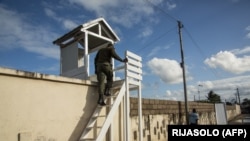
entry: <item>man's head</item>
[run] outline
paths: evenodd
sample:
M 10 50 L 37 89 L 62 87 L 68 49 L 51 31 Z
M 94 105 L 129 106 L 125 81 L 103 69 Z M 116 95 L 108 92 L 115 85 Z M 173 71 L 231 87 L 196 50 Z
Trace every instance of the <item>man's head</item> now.
M 112 43 L 108 43 L 106 47 L 113 47 L 113 44 Z
M 195 112 L 196 114 L 196 109 L 195 108 L 192 110 L 194 114 Z

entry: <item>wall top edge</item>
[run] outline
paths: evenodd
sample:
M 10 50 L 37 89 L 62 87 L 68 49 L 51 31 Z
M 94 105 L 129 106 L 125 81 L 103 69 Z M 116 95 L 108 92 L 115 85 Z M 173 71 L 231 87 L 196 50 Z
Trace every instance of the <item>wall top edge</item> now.
M 96 85 L 96 82 L 95 82 L 88 80 L 84 80 L 75 78 L 71 78 L 62 76 L 53 75 L 49 74 L 45 74 L 34 72 L 25 71 L 21 70 L 12 69 L 8 68 L 0 67 L 0 75 L 6 75 L 16 77 L 20 77 L 32 79 L 37 79 L 51 81 L 55 81 L 67 83 L 73 83 L 85 85 Z

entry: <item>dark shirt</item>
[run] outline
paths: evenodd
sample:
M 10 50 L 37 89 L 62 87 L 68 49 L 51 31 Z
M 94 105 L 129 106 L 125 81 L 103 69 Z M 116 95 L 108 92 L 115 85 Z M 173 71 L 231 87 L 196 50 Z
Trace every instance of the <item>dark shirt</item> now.
M 112 56 L 114 59 L 115 57 L 115 59 L 120 61 L 123 62 L 123 59 L 120 58 L 115 51 L 115 48 L 111 46 L 110 47 L 106 47 L 99 50 L 95 58 L 95 64 L 100 63 L 111 63 Z

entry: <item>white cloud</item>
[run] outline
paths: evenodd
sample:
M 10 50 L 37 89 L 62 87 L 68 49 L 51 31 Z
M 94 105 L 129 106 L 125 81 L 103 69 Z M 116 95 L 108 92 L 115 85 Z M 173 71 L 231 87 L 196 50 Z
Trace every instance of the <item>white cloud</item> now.
M 140 38 L 144 38 L 150 36 L 153 32 L 153 30 L 151 28 L 147 27 L 145 27 L 139 36 Z
M 73 29 L 77 27 L 78 25 L 74 22 L 70 20 L 63 20 L 63 24 L 66 29 Z
M 218 80 L 212 81 L 208 81 L 200 82 L 198 83 L 203 85 L 201 92 L 203 99 L 205 98 L 205 95 L 207 95 L 209 91 L 213 90 L 216 94 L 220 95 L 222 100 L 224 101 L 224 99 L 229 99 L 233 97 L 234 98 L 236 93 L 237 93 L 236 89 L 238 88 L 240 91 L 240 95 L 242 95 L 242 98 L 246 98 L 246 97 L 250 98 L 249 90 L 250 84 L 249 79 L 250 81 L 250 77 L 249 75 L 247 76 L 241 76 L 229 78 Z M 194 89 L 193 93 L 197 93 L 197 88 L 196 90 Z
M 176 4 L 170 1 L 167 1 L 167 4 L 168 10 L 172 10 L 172 9 L 176 8 Z
M 249 40 L 250 38 L 250 32 L 249 33 L 248 32 L 246 36 Z
M 250 38 L 250 27 L 249 25 L 246 29 L 247 33 L 248 32 L 246 36 L 249 40 Z
M 163 51 L 164 50 L 170 49 L 169 48 L 173 45 L 169 44 L 171 45 L 161 46 L 157 46 L 153 48 L 147 56 L 148 57 L 150 57 L 156 55 L 158 53 Z
M 246 27 L 246 30 L 249 31 L 250 31 L 250 26 Z
M 221 51 L 215 55 L 214 54 L 211 58 L 207 58 L 204 62 L 206 64 L 210 67 L 213 68 L 220 68 L 228 72 L 230 72 L 236 74 L 241 74 L 250 71 L 250 56 L 237 57 L 236 55 L 231 52 L 227 51 Z M 239 50 L 237 51 L 238 55 L 239 53 L 241 54 L 249 51 L 249 48 L 244 49 L 246 50 Z
M 113 7 L 118 5 L 118 0 L 93 0 L 89 1 L 83 0 L 69 0 L 70 3 L 78 4 L 82 6 L 86 9 L 91 10 L 89 11 L 94 11 L 98 13 L 100 13 L 102 10 L 102 8 L 109 7 Z
M 161 47 L 154 47 L 147 56 L 148 57 L 150 57 L 156 55 L 161 49 Z
M 236 55 L 238 55 L 250 53 L 250 46 L 248 46 L 242 49 L 236 49 L 229 51 Z
M 166 93 L 167 98 L 168 97 L 172 96 L 172 94 L 170 90 L 167 90 Z
M 151 70 L 153 74 L 154 74 L 159 77 L 160 77 L 160 79 L 166 83 L 174 84 L 182 82 L 183 77 L 182 76 L 182 70 L 178 62 L 174 60 L 164 59 L 154 58 L 147 63 L 147 64 Z
M 44 10 L 46 15 L 54 19 L 59 20 L 61 19 L 57 17 L 55 12 L 48 8 L 45 8 Z
M 211 81 L 203 81 L 199 82 L 198 81 L 196 85 L 188 85 L 187 87 L 187 91 L 188 101 L 193 101 L 195 96 L 196 101 L 197 100 L 199 99 L 198 89 L 200 92 L 200 98 L 201 100 L 205 100 L 207 99 L 207 95 L 211 90 L 215 93 L 219 95 L 223 103 L 225 99 L 228 101 L 235 98 L 235 94 L 237 93 L 237 88 L 239 89 L 239 93 L 241 98 L 241 102 L 244 98 L 246 98 L 250 99 L 250 89 L 249 91 L 250 84 L 249 79 L 250 81 L 250 76 L 248 75 L 246 76 L 241 76 Z M 167 90 L 165 94 L 167 99 L 171 100 L 174 99 L 180 101 L 184 101 L 184 93 L 183 89 L 181 90 L 172 90 L 174 91 Z M 202 87 L 197 86 L 201 83 Z
M 20 47 L 25 50 L 31 52 L 39 54 L 46 57 L 57 59 L 59 59 L 59 48 L 52 45 L 52 40 L 59 36 L 52 32 L 51 32 L 47 29 L 46 28 L 39 25 L 31 25 L 28 21 L 28 16 L 22 14 L 15 11 L 8 10 L 7 8 L 1 5 L 0 6 L 0 18 L 5 20 L 0 20 L 0 37 L 1 35 L 0 42 L 0 47 L 10 49 L 16 47 Z
M 154 14 L 154 8 L 147 1 L 143 0 L 115 0 L 93 0 L 89 1 L 85 0 L 67 0 L 72 4 L 74 4 L 79 5 L 90 11 L 94 12 L 98 17 L 103 17 L 111 21 L 122 25 L 126 27 L 130 27 L 139 22 L 143 21 L 143 17 L 145 17 L 150 18 L 147 16 L 150 16 Z M 150 3 L 154 3 L 156 5 L 157 5 L 163 2 L 163 0 L 154 0 L 154 1 Z M 150 17 L 153 18 L 155 17 Z
M 46 15 L 51 18 L 57 21 L 57 22 L 61 22 L 64 28 L 70 30 L 71 30 L 77 27 L 78 26 L 74 21 L 67 19 L 62 18 L 58 16 L 57 15 L 55 12 L 48 8 L 45 8 L 44 10 Z
M 167 90 L 164 97 L 165 99 L 170 100 L 178 101 L 182 100 L 182 97 L 184 97 L 183 92 L 181 90 L 175 91 L 173 91 Z

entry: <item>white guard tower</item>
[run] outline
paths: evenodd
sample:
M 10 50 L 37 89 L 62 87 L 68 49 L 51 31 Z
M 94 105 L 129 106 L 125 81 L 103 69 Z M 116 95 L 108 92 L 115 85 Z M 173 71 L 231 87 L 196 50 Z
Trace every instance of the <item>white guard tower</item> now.
M 130 141 L 131 139 L 130 134 L 131 130 L 130 125 L 130 119 L 129 115 L 130 111 L 129 92 L 132 91 L 136 91 L 138 95 L 138 131 L 139 141 L 142 141 L 142 123 L 141 92 L 142 70 L 142 58 L 132 52 L 126 51 L 125 53 L 125 57 L 128 58 L 128 62 L 123 66 L 116 68 L 114 68 L 114 72 L 123 69 L 125 70 L 125 79 L 118 81 L 114 81 L 113 91 L 114 95 L 105 99 L 108 105 L 104 106 L 97 106 L 86 126 L 83 131 L 79 141 L 87 141 L 91 140 L 96 141 L 102 141 L 109 133 L 109 141 L 113 141 L 113 119 L 115 114 L 118 110 L 120 105 L 123 104 L 123 126 L 124 128 L 122 136 L 123 136 L 123 141 Z M 120 40 L 119 39 L 118 36 L 113 32 L 111 28 L 103 18 L 99 18 L 97 19 L 81 25 L 59 38 L 52 42 L 60 47 L 61 59 L 61 64 L 60 75 L 63 76 L 88 80 L 94 80 L 90 75 L 89 60 L 89 54 L 93 53 L 104 47 L 109 43 L 114 43 Z M 96 126 L 99 121 L 103 121 L 101 125 Z M 106 109 L 105 115 L 102 115 L 102 111 Z M 101 120 L 104 116 L 105 120 Z M 97 129 L 99 132 L 96 134 Z
M 103 47 L 104 47 L 109 43 L 114 43 L 120 40 L 119 39 L 118 37 L 113 31 L 106 21 L 102 18 L 98 18 L 98 19 L 88 22 L 77 27 L 71 31 L 59 38 L 52 42 L 60 47 L 60 55 L 61 53 L 60 59 L 61 57 L 60 64 L 60 75 L 70 77 L 84 79 L 89 79 L 90 75 L 89 62 L 89 54 L 90 54 L 98 50 Z

